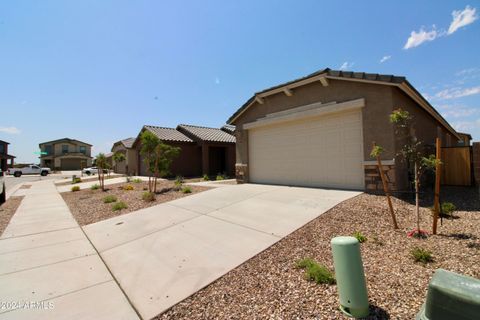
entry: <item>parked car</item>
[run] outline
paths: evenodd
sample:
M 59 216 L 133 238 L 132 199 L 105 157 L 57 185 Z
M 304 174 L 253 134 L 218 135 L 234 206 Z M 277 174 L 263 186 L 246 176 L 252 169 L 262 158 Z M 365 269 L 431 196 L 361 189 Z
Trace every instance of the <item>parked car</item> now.
M 89 175 L 93 175 L 98 174 L 98 168 L 96 167 L 87 167 L 89 168 L 84 168 L 82 171 L 82 173 Z M 103 169 L 103 172 L 108 174 L 108 170 L 107 169 Z
M 41 176 L 45 176 L 52 172 L 50 168 L 41 167 L 36 165 L 30 165 L 22 168 L 12 168 L 8 169 L 8 173 L 16 177 L 19 177 L 24 174 L 27 175 L 40 174 Z
M 0 168 L 0 204 L 4 203 L 6 200 L 6 190 L 4 173 Z

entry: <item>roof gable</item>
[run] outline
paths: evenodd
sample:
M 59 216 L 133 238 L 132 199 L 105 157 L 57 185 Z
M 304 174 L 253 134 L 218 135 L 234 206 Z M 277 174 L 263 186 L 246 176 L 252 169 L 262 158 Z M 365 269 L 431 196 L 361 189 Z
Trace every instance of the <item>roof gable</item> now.
M 284 92 L 288 95 L 292 94 L 290 89 L 298 87 L 317 81 L 324 83 L 327 79 L 331 79 L 351 81 L 359 81 L 382 85 L 389 85 L 398 87 L 406 94 L 416 102 L 420 107 L 424 109 L 456 137 L 460 138 L 458 134 L 455 130 L 415 88 L 402 76 L 396 76 L 392 75 L 345 71 L 337 70 L 332 70 L 328 67 L 304 77 L 275 86 L 256 93 L 235 112 L 227 121 L 228 124 L 233 124 L 236 119 L 245 111 L 256 102 L 262 103 L 263 98 L 273 94 Z
M 66 138 L 61 138 L 63 139 L 59 139 L 45 142 L 39 143 L 39 145 L 47 144 L 58 143 L 64 142 L 76 144 L 81 143 L 79 144 L 84 144 L 89 146 L 93 146 L 90 144 L 76 139 Z
M 143 128 L 150 131 L 151 132 L 156 135 L 159 139 L 163 141 L 184 142 L 194 142 L 192 139 L 187 136 L 176 129 L 174 128 L 162 127 L 147 125 L 146 124 Z

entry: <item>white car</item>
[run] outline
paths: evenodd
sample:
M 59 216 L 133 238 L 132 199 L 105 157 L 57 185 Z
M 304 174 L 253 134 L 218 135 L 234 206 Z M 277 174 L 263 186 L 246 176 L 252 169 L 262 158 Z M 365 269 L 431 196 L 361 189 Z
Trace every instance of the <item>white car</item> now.
M 12 175 L 16 177 L 19 177 L 24 174 L 31 174 L 29 175 L 36 174 L 40 174 L 41 176 L 45 176 L 52 172 L 50 168 L 46 168 L 40 167 L 36 165 L 30 165 L 22 168 L 12 168 L 8 169 L 8 174 Z
M 4 203 L 6 200 L 6 190 L 4 178 L 4 173 L 0 168 L 0 204 Z
M 87 167 L 89 168 L 84 168 L 82 171 L 83 174 L 89 175 L 93 175 L 98 174 L 98 168 L 96 167 Z M 108 170 L 106 169 L 103 170 L 104 173 L 108 173 Z

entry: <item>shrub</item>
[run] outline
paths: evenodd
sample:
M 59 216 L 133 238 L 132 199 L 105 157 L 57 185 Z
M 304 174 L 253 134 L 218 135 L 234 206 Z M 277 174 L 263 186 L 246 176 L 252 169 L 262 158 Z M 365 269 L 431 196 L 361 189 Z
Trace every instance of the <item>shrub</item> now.
M 449 202 L 442 202 L 441 205 L 441 216 L 447 218 L 451 218 L 453 217 L 453 213 L 456 209 L 456 207 L 453 203 Z
M 425 249 L 421 248 L 415 248 L 411 250 L 411 255 L 413 258 L 415 262 L 420 262 L 424 264 L 431 262 L 433 262 L 433 260 L 432 253 L 429 251 Z
M 136 178 L 132 180 L 134 183 L 141 183 L 142 181 L 142 179 L 138 178 Z
M 357 231 L 355 233 L 354 231 L 353 237 L 354 237 L 360 242 L 358 243 L 362 243 L 366 241 L 367 241 L 367 237 L 362 234 L 361 232 Z
M 82 179 L 80 178 L 75 178 L 74 180 L 73 178 L 72 184 L 76 184 L 82 182 Z
M 205 181 L 209 181 L 210 180 L 208 175 L 206 174 L 203 175 L 203 180 Z
M 305 269 L 305 278 L 310 281 L 314 281 L 318 284 L 333 284 L 336 282 L 333 273 L 329 269 L 324 266 L 319 264 L 311 259 L 308 258 L 297 261 L 296 266 L 298 268 Z
M 90 189 L 92 190 L 96 190 L 100 188 L 99 184 L 95 184 L 91 186 Z
M 80 187 L 78 186 L 73 186 L 71 189 L 72 192 L 80 191 Z
M 182 193 L 188 194 L 186 193 L 192 193 L 192 190 L 190 186 L 186 186 L 181 189 Z
M 116 196 L 112 195 L 109 195 L 103 198 L 103 200 L 104 203 L 112 203 L 117 201 L 117 200 Z
M 126 185 L 122 187 L 123 190 L 128 191 L 134 190 L 134 187 L 131 185 Z
M 125 202 L 119 201 L 121 202 L 117 202 L 112 205 L 112 210 L 114 211 L 118 211 L 124 209 L 126 209 L 128 207 Z
M 218 181 L 227 179 L 226 178 L 226 176 L 222 174 L 218 174 L 216 177 L 217 182 Z
M 177 176 L 175 180 L 175 185 L 180 185 L 184 183 L 184 178 L 181 176 Z
M 149 191 L 142 193 L 142 198 L 144 201 L 151 202 L 155 201 L 155 193 L 151 192 L 147 192 Z

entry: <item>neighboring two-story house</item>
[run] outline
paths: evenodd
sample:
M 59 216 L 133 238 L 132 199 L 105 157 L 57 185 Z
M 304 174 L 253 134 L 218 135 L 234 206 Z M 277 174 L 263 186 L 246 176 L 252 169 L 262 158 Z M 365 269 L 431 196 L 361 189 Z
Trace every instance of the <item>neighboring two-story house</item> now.
M 67 138 L 59 139 L 38 144 L 42 153 L 40 157 L 41 166 L 50 168 L 53 170 L 79 170 L 92 165 L 91 149 L 92 145 L 78 140 Z
M 5 141 L 0 140 L 0 168 L 2 171 L 6 171 L 9 167 L 13 167 L 14 161 L 15 156 L 9 155 L 8 152 L 8 147 L 9 143 Z M 9 159 L 10 160 L 10 164 L 8 164 Z

